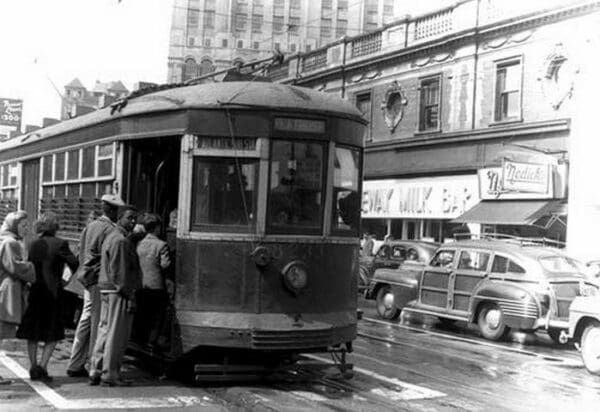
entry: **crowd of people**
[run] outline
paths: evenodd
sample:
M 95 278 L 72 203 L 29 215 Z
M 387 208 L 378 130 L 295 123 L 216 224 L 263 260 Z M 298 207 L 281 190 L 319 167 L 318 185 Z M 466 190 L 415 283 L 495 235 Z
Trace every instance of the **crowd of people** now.
M 150 349 L 156 348 L 165 320 L 164 315 L 166 307 L 172 297 L 173 285 L 167 274 L 172 262 L 168 244 L 159 238 L 163 222 L 157 214 L 145 213 L 138 217 L 136 208 L 125 204 L 117 195 L 103 195 L 102 200 L 102 215 L 92 214 L 80 238 L 79 257 L 73 254 L 67 241 L 56 236 L 60 224 L 53 213 L 43 213 L 34 225 L 35 239 L 25 248 L 22 240 L 25 234 L 27 214 L 23 211 L 11 212 L 5 217 L 0 232 L 0 339 L 18 338 L 26 340 L 30 365 L 29 375 L 32 380 L 52 381 L 48 371 L 48 364 L 57 343 L 64 338 L 64 325 L 62 317 L 62 289 L 71 272 L 84 287 L 83 308 L 76 330 L 66 373 L 71 377 L 88 377 L 90 385 L 115 386 L 128 386 L 132 382 L 121 375 L 121 365 L 131 333 L 134 316 L 139 303 L 145 307 L 144 328 L 148 332 L 144 340 Z M 0 377 L 0 384 L 11 384 L 10 380 Z M 38 361 L 38 348 L 43 343 L 42 353 Z

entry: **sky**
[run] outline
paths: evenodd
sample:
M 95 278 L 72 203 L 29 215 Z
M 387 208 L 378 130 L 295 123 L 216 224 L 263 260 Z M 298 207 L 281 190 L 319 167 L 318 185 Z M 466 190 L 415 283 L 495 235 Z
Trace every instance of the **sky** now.
M 131 90 L 134 83 L 140 81 L 163 83 L 167 80 L 167 57 L 173 0 L 79 0 L 0 0 L 0 98 L 23 99 L 23 124 L 41 124 L 43 117 L 59 118 L 60 112 L 60 95 L 64 90 L 64 85 L 78 77 L 88 89 L 92 89 L 96 80 L 104 82 L 120 80 Z

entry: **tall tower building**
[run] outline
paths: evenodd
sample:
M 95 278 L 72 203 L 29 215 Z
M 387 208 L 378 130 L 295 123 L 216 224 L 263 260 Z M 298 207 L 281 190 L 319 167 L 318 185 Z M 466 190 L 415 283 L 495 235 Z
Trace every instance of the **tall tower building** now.
M 286 54 L 311 51 L 344 36 L 354 36 L 367 31 L 374 30 L 397 19 L 393 0 L 175 0 L 172 21 L 168 62 L 168 82 L 179 82 L 230 66 L 237 62 L 247 62 L 270 56 L 275 48 Z

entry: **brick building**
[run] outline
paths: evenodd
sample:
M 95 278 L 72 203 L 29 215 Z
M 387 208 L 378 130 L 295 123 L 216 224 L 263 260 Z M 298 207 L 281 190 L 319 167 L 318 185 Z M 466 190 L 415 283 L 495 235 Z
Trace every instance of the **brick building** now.
M 458 231 L 493 232 L 531 236 L 544 236 L 562 241 L 566 239 L 568 179 L 574 98 L 579 89 L 587 87 L 580 80 L 580 68 L 590 54 L 591 44 L 599 31 L 600 2 L 579 0 L 565 1 L 465 0 L 421 16 L 400 20 L 374 32 L 343 39 L 307 53 L 303 53 L 272 69 L 270 75 L 276 81 L 290 83 L 338 94 L 355 102 L 370 122 L 365 151 L 363 195 L 363 228 L 381 239 L 386 232 L 402 238 L 446 240 Z
M 61 121 L 82 115 L 106 106 L 127 95 L 129 91 L 121 81 L 113 81 L 104 83 L 97 80 L 94 87 L 91 91 L 83 85 L 79 79 L 76 78 L 64 86 L 65 91 L 61 103 Z

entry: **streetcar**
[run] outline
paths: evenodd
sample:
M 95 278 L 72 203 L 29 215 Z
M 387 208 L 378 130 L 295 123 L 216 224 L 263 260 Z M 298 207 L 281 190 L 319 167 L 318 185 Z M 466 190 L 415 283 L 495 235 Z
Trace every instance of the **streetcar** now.
M 176 86 L 123 99 L 109 107 L 0 143 L 0 208 L 2 215 L 18 208 L 26 210 L 32 222 L 41 212 L 52 211 L 59 216 L 62 236 L 76 243 L 91 211 L 100 209 L 100 197 L 108 193 L 117 194 L 139 211 L 157 213 L 163 218 L 165 235 L 174 252 L 175 291 L 172 305 L 164 310 L 173 314 L 164 330 L 165 354 L 175 359 L 200 347 L 235 349 L 282 356 L 308 352 L 330 352 L 346 354 L 357 334 L 357 287 L 363 141 L 366 121 L 352 104 L 333 95 L 292 86 L 252 81 Z M 143 332 L 135 327 L 145 308 L 138 308 L 131 342 L 143 351 Z

